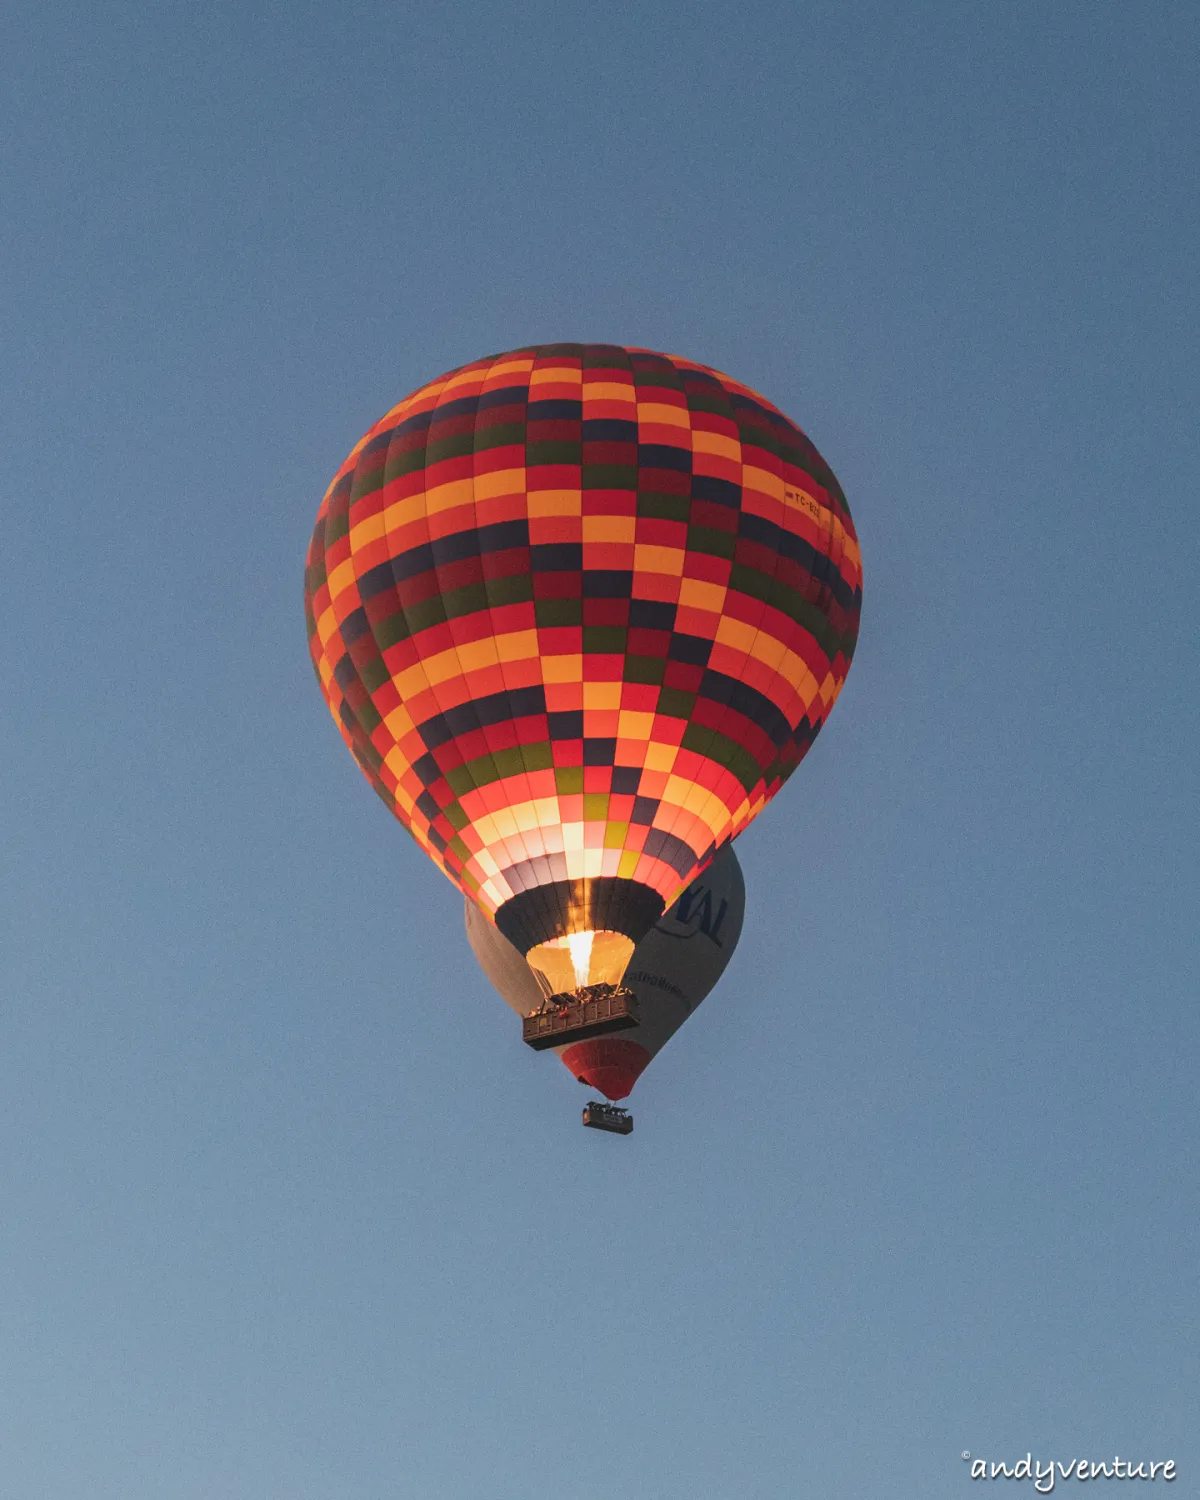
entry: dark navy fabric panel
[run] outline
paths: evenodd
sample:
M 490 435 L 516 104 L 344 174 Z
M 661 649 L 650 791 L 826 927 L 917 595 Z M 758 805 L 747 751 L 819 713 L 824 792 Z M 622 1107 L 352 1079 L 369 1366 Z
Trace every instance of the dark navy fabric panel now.
M 501 406 L 516 405 L 526 405 L 528 388 L 525 384 L 487 391 L 478 397 L 477 408 L 482 411 Z
M 582 543 L 547 543 L 530 546 L 531 570 L 534 572 L 582 572 Z
M 714 642 L 706 638 L 673 632 L 668 650 L 668 659 L 706 668 Z
M 583 441 L 603 441 L 636 444 L 638 437 L 638 422 L 613 418 L 589 418 L 582 421 L 581 435 Z
M 690 449 L 666 445 L 642 443 L 638 447 L 638 463 L 640 468 L 661 469 L 670 469 L 690 473 L 692 468 L 692 454 Z
M 770 738 L 777 749 L 783 746 L 792 735 L 792 727 L 784 714 L 764 695 L 750 685 L 711 669 L 707 669 L 701 683 L 700 696 L 733 709 L 761 728 Z
M 529 529 L 527 520 L 517 519 L 479 527 L 472 526 L 437 539 L 431 543 L 437 562 L 441 564 L 457 561 L 473 556 L 525 547 L 529 545 Z
M 662 601 L 635 599 L 630 602 L 630 628 L 671 631 L 674 626 L 677 610 L 676 605 Z
M 548 712 L 549 737 L 553 741 L 578 740 L 583 738 L 583 710 L 578 710 Z
M 683 877 L 690 873 L 696 862 L 696 856 L 690 845 L 667 831 L 651 827 L 646 837 L 643 852 L 648 856 L 662 860 Z
M 567 399 L 529 401 L 527 408 L 527 421 L 532 422 L 543 420 L 582 420 L 582 401 Z
M 428 750 L 432 751 L 462 734 L 478 728 L 546 713 L 545 689 L 539 685 L 503 691 L 481 697 L 433 716 L 418 726 L 418 730 Z
M 474 414 L 477 408 L 479 398 L 473 395 L 454 399 L 439 405 L 427 415 L 431 424 L 442 420 L 459 416 Z
M 741 487 L 737 484 L 714 476 L 692 475 L 691 490 L 693 498 L 717 503 L 735 509 L 741 509 Z
M 351 612 L 341 624 L 339 628 L 344 645 L 349 646 L 353 644 L 370 630 L 370 623 L 365 612 L 360 606 Z
M 767 547 L 797 563 L 827 587 L 834 598 L 845 608 L 853 608 L 855 595 L 829 556 L 815 548 L 802 537 L 784 529 L 764 517 L 742 512 L 739 521 L 739 535 Z
M 614 795 L 636 795 L 642 773 L 640 768 L 616 766 L 613 770 L 611 790 Z
M 380 436 L 378 440 L 389 446 L 394 440 L 427 430 L 430 424 L 432 416 L 431 411 L 424 411 L 406 418 Z M 376 440 L 372 440 L 372 444 L 367 446 L 372 446 Z
M 588 569 L 584 571 L 582 582 L 582 597 L 590 598 L 626 599 L 631 596 L 633 584 L 633 571 Z

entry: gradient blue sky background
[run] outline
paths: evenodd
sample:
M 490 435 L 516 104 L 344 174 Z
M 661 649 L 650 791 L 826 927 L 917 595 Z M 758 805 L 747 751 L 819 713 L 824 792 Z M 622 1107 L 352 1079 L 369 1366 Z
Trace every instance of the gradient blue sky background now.
M 10 0 L 0 16 L 0 415 L 6 608 L 0 1137 L 0 1496 L 5 1500 L 762 1500 L 935 1500 L 984 1493 L 958 1455 L 1177 1459 L 1176 1496 L 1200 1496 L 1200 1132 L 1197 1128 L 1197 68 L 1200 10 L 1186 3 L 825 3 L 105 4 Z M 416 384 L 482 353 L 556 338 L 639 343 L 707 361 L 758 387 L 810 432 L 845 485 L 864 545 L 866 591 L 860 654 L 830 725 L 786 791 L 739 843 L 750 899 L 742 948 L 720 989 L 639 1084 L 629 1141 L 580 1130 L 581 1089 L 548 1057 L 535 1058 L 471 961 L 456 894 L 382 810 L 340 742 L 311 675 L 301 610 L 302 556 L 324 485 L 363 429 Z

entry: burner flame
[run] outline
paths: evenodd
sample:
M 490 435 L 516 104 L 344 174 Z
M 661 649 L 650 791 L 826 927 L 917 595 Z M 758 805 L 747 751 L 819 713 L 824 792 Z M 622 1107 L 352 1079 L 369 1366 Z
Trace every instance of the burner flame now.
M 574 969 L 577 985 L 581 988 L 587 985 L 595 933 L 590 931 L 572 933 L 567 936 L 567 943 Z

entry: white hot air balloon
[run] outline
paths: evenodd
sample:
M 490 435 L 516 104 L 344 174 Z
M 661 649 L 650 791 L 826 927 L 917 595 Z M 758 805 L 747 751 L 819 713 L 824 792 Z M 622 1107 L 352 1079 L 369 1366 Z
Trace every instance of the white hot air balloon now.
M 732 845 L 727 845 L 637 945 L 621 983 L 636 996 L 640 1023 L 618 1036 L 599 1036 L 553 1048 L 574 1076 L 614 1101 L 628 1096 L 645 1067 L 719 981 L 738 942 L 744 917 L 745 893 L 742 873 Z M 525 958 L 469 898 L 464 901 L 466 934 L 480 967 L 510 1008 L 524 1018 L 536 1011 L 546 998 Z

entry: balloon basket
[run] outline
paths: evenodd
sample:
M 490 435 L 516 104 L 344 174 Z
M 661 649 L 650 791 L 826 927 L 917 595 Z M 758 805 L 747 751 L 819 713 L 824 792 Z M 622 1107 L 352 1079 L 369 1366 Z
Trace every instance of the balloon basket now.
M 523 1041 L 534 1050 L 544 1050 L 636 1027 L 639 1023 L 638 1001 L 632 991 L 619 986 L 598 984 L 550 997 L 541 1007 L 523 1019 Z
M 592 1100 L 582 1111 L 582 1122 L 585 1127 L 626 1135 L 633 1132 L 633 1118 L 625 1108 L 617 1105 Z

